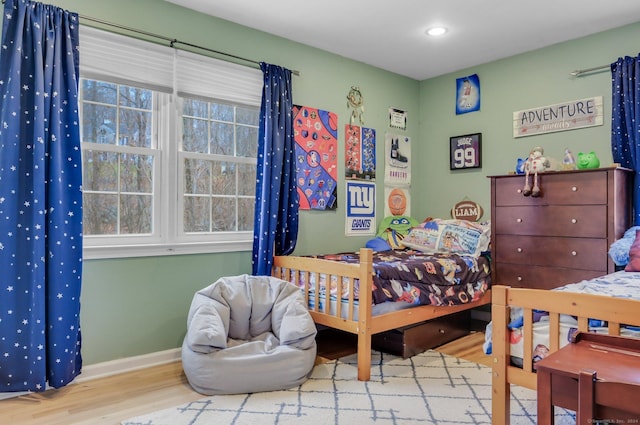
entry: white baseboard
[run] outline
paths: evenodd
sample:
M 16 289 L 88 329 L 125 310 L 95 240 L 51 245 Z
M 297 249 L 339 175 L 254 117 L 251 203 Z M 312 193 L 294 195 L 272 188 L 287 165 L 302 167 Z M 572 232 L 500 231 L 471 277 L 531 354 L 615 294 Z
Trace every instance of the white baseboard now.
M 136 356 L 99 363 L 83 367 L 82 372 L 73 382 L 82 382 L 114 375 L 169 363 L 181 360 L 181 348 L 173 349 Z

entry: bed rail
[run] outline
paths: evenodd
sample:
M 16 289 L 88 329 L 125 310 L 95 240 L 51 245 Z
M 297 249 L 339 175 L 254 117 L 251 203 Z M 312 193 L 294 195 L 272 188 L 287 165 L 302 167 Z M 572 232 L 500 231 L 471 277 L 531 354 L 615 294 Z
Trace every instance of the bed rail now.
M 579 331 L 588 332 L 588 319 L 600 319 L 608 322 L 608 332 L 612 335 L 620 335 L 621 325 L 640 326 L 640 301 L 606 296 L 537 289 L 512 288 L 495 284 L 492 288 L 492 421 L 493 425 L 508 425 L 510 417 L 510 385 L 513 384 L 536 390 L 536 376 L 533 366 L 533 317 L 534 309 L 549 312 L 549 351 L 553 352 L 559 350 L 560 340 L 560 315 L 569 315 L 577 318 Z M 510 321 L 510 312 L 513 307 L 522 307 L 524 316 L 523 333 L 523 368 L 510 365 L 510 340 L 507 326 Z

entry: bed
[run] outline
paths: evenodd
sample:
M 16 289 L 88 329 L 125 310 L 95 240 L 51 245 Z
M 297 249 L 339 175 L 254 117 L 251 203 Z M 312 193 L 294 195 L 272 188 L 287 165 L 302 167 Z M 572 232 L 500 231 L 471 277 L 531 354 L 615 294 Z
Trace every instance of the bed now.
M 359 380 L 366 381 L 370 379 L 372 335 L 386 331 L 438 318 L 491 303 L 489 258 L 485 255 L 469 256 L 455 254 L 427 253 L 413 249 L 379 252 L 363 247 L 358 253 L 336 254 L 321 256 L 278 256 L 274 258 L 273 276 L 292 282 L 302 289 L 311 314 L 316 324 L 351 333 L 357 335 L 357 363 Z M 425 282 L 423 287 L 409 281 L 416 279 L 415 274 Z
M 498 425 L 508 425 L 510 421 L 510 388 L 512 384 L 536 390 L 535 362 L 568 343 L 568 338 L 575 330 L 633 337 L 640 337 L 640 273 L 619 271 L 602 277 L 575 283 L 551 290 L 515 288 L 498 285 L 492 286 L 492 322 L 488 330 L 491 334 L 492 374 L 492 423 Z

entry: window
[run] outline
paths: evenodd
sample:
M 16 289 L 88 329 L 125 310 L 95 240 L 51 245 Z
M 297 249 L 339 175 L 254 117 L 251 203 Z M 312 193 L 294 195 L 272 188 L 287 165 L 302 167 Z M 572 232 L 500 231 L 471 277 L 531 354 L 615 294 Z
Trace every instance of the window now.
M 182 125 L 181 176 L 183 183 L 183 232 L 188 233 L 240 232 L 253 230 L 256 171 L 258 120 L 258 113 L 256 109 L 194 99 L 182 99 L 183 105 Z
M 150 90 L 99 81 L 83 79 L 81 83 L 81 93 L 83 165 L 83 221 L 85 237 L 113 235 L 153 235 L 154 166 L 160 154 L 156 147 L 157 143 L 152 136 L 153 123 L 154 93 Z
M 96 258 L 242 250 L 251 250 L 253 236 L 259 103 L 262 83 L 261 71 L 88 28 L 82 35 L 81 55 L 80 110 L 82 129 L 85 258 Z

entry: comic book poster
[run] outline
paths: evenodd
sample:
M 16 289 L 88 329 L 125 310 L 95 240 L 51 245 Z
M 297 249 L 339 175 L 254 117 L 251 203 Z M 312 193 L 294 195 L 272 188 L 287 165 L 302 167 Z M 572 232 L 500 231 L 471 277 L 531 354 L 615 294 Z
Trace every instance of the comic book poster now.
M 297 181 L 300 210 L 335 210 L 337 206 L 337 157 L 338 145 L 337 141 L 338 121 L 337 114 L 309 107 L 294 105 L 293 109 L 294 121 L 294 134 L 297 168 Z
M 400 185 L 410 185 L 411 181 L 411 147 L 410 138 L 405 136 L 388 133 L 385 136 L 385 184 L 397 186 Z
M 345 178 L 350 179 L 375 180 L 376 164 L 375 158 L 376 132 L 374 129 L 347 124 L 345 127 Z
M 346 180 L 346 209 L 345 232 L 346 236 L 375 235 L 376 231 L 375 206 L 376 204 L 376 187 L 375 182 L 356 180 Z

